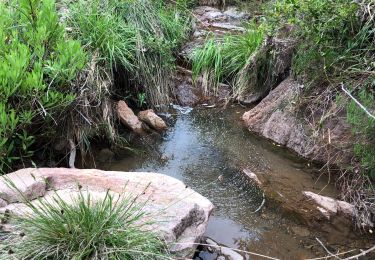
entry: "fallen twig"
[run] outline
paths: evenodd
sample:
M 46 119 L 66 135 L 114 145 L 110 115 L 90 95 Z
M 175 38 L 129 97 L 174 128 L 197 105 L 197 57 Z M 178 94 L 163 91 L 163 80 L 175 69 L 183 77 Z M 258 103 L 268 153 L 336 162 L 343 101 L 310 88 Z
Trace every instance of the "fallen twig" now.
M 304 259 L 307 260 L 318 260 L 327 259 L 331 257 L 333 257 L 329 255 L 327 256 L 314 258 Z M 353 249 L 351 250 L 350 250 L 343 252 L 335 254 L 337 256 L 344 255 L 352 252 L 356 250 L 357 249 Z
M 339 255 L 342 255 L 355 251 L 354 249 L 349 251 L 338 253 L 335 254 L 328 250 L 324 244 L 317 238 L 316 239 L 319 243 L 324 249 L 328 254 L 327 256 L 323 257 L 308 259 L 305 260 L 314 260 L 325 259 L 334 258 L 342 260 L 360 259 L 359 258 L 359 257 L 364 256 L 369 253 L 375 250 L 375 245 L 372 247 L 366 250 L 361 250 L 361 253 L 348 257 L 344 258 L 340 258 Z
M 265 199 L 266 201 L 264 191 L 263 193 L 263 199 L 261 204 L 253 213 L 252 211 L 253 214 L 258 212 L 260 209 L 261 211 L 261 209 L 265 203 Z

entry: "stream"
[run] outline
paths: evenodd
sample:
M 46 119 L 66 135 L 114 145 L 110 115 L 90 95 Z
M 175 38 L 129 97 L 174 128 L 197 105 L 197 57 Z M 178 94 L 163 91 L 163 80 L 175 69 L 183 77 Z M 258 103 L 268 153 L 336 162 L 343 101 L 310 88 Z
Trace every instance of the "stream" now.
M 98 165 L 101 169 L 121 171 L 146 171 L 162 173 L 177 178 L 196 191 L 210 199 L 215 206 L 205 235 L 222 245 L 284 259 L 306 259 L 326 255 L 314 237 L 323 237 L 325 241 L 333 243 L 335 250 L 362 245 L 362 241 L 351 232 L 342 230 L 322 233 L 303 224 L 293 215 L 271 200 L 265 199 L 266 203 L 261 207 L 264 193 L 243 176 L 240 169 L 247 168 L 257 174 L 266 174 L 274 184 L 276 193 L 290 201 L 301 196 L 301 190 L 320 191 L 324 195 L 334 196 L 338 193 L 329 183 L 325 175 L 318 178 L 317 169 L 284 149 L 249 133 L 241 123 L 240 117 L 245 110 L 241 107 L 233 105 L 225 110 L 210 108 L 188 108 L 176 107 L 168 114 L 162 114 L 171 127 L 158 141 L 145 141 L 132 145 L 133 151 L 126 150 L 119 153 L 115 161 Z M 209 252 L 201 251 L 195 259 L 215 259 Z M 255 257 L 247 255 L 245 259 L 262 259 Z

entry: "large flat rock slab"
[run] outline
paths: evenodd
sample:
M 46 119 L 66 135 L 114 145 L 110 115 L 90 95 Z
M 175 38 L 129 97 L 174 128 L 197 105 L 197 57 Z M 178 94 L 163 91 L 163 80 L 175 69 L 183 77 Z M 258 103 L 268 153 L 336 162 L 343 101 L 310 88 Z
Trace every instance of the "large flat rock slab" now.
M 199 242 L 205 231 L 210 214 L 213 209 L 212 203 L 206 198 L 189 188 L 182 182 L 167 175 L 145 172 L 127 172 L 105 171 L 89 169 L 43 168 L 35 169 L 29 168 L 8 174 L 0 178 L 0 213 L 8 210 L 16 214 L 21 214 L 27 207 L 22 203 L 25 199 L 34 200 L 37 204 L 39 199 L 48 199 L 57 193 L 68 202 L 82 190 L 91 194 L 93 198 L 102 198 L 109 189 L 112 194 L 130 193 L 139 196 L 139 202 L 147 201 L 144 209 L 155 222 L 155 229 L 168 243 L 171 251 L 180 257 L 191 257 L 197 247 L 194 243 Z M 26 196 L 21 196 L 8 185 L 10 179 Z

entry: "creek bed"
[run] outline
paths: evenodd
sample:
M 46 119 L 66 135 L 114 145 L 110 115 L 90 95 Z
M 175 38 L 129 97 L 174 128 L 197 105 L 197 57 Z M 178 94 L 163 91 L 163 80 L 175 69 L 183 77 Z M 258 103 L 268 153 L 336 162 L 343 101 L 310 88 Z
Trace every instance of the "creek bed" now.
M 259 253 L 283 259 L 305 259 L 327 254 L 314 238 L 319 237 L 325 242 L 329 243 L 333 251 L 354 248 L 364 248 L 364 240 L 350 231 L 347 227 L 342 230 L 327 230 L 323 232 L 302 224 L 290 211 L 285 211 L 280 204 L 267 199 L 265 205 L 259 209 L 263 199 L 263 192 L 244 177 L 240 169 L 247 168 L 257 174 L 266 174 L 274 185 L 275 193 L 290 200 L 298 199 L 303 189 L 318 192 L 323 195 L 336 196 L 337 192 L 324 175 L 319 177 L 316 168 L 288 151 L 249 133 L 242 125 L 240 118 L 244 111 L 242 107 L 233 105 L 225 110 L 211 108 L 177 109 L 170 113 L 168 119 L 171 126 L 165 135 L 157 141 L 145 141 L 139 144 L 133 144 L 134 152 L 121 151 L 114 162 L 101 164 L 99 167 L 106 170 L 129 171 L 147 171 L 163 173 L 181 180 L 188 186 L 210 199 L 216 207 L 210 219 L 206 235 L 220 244 L 230 247 Z M 211 259 L 207 251 L 197 255 L 196 259 Z M 248 259 L 261 259 L 256 257 L 244 256 Z

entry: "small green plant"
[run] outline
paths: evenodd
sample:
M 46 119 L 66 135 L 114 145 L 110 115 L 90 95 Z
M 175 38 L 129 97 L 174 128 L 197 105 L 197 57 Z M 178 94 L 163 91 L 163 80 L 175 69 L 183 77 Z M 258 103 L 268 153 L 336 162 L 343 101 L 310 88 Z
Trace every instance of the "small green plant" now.
M 138 93 L 137 99 L 138 103 L 138 107 L 141 107 L 139 108 L 143 107 L 144 104 L 145 106 L 146 102 L 146 94 L 144 93 Z
M 0 258 L 5 259 L 13 258 L 18 259 L 127 259 L 169 259 L 169 255 L 165 245 L 152 230 L 151 222 L 147 220 L 147 215 L 143 209 L 145 203 L 140 203 L 137 196 L 121 194 L 116 197 L 108 191 L 102 199 L 92 198 L 88 192 L 80 191 L 77 196 L 71 198 L 71 203 L 65 200 L 56 193 L 53 197 L 45 200 L 41 199 L 33 202 L 25 201 L 29 212 L 19 216 L 12 216 L 11 224 L 16 230 L 5 237 L 0 246 Z
M 0 1 L 0 127 L 0 173 L 9 169 L 15 161 L 32 155 L 31 146 L 35 140 L 34 136 L 41 134 L 31 125 L 40 125 L 36 128 L 41 131 L 54 133 L 52 127 L 58 120 L 57 113 L 61 111 L 73 101 L 75 97 L 71 88 L 78 72 L 85 66 L 86 56 L 79 42 L 67 38 L 64 29 L 60 24 L 53 0 L 25 0 L 15 1 Z

